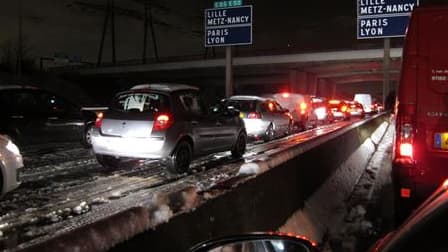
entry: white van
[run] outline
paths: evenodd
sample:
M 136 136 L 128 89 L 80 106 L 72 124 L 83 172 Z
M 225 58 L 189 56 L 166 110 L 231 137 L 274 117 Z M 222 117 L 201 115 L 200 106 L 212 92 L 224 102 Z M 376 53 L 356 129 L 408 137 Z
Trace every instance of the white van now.
M 356 101 L 363 105 L 364 111 L 364 112 L 368 114 L 373 112 L 372 109 L 372 98 L 370 94 L 355 94 L 354 99 L 354 101 Z

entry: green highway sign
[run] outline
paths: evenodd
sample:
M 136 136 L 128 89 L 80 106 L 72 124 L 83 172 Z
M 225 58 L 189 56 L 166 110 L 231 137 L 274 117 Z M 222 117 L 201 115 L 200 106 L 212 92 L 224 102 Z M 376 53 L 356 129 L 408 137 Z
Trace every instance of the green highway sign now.
M 218 1 L 214 2 L 214 8 L 224 8 L 233 7 L 242 6 L 242 0 L 226 0 L 222 1 Z

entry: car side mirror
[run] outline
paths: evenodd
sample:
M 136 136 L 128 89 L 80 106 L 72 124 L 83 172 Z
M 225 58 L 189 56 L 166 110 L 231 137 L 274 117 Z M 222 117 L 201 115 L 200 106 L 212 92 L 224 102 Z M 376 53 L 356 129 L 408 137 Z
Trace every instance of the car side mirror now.
M 204 252 L 227 251 L 231 252 L 236 251 L 283 251 L 306 252 L 317 252 L 319 251 L 315 243 L 314 243 L 302 236 L 296 236 L 276 234 L 255 233 L 255 234 L 238 235 L 215 239 L 198 244 L 189 250 L 191 252 Z

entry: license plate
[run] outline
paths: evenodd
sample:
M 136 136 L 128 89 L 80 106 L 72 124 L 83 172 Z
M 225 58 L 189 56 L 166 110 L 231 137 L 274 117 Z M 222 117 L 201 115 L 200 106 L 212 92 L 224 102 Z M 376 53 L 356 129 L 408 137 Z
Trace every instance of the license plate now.
M 448 132 L 443 132 L 445 133 L 435 133 L 434 136 L 434 148 L 445 150 L 448 150 Z

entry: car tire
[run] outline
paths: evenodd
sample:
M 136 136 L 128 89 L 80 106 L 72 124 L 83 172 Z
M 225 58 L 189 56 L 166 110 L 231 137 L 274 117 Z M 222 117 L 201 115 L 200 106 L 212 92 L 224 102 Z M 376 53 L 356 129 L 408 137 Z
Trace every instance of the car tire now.
M 264 135 L 263 138 L 264 142 L 268 142 L 273 140 L 275 136 L 275 131 L 272 123 L 271 123 L 266 130 Z
M 97 160 L 100 165 L 107 169 L 115 169 L 119 167 L 120 165 L 121 160 L 122 159 L 107 155 L 103 155 L 97 154 L 96 157 Z
M 89 124 L 85 127 L 82 138 L 82 142 L 83 146 L 87 148 L 91 148 L 92 146 L 92 141 L 91 137 L 93 126 L 93 124 Z
M 191 144 L 184 140 L 181 140 L 177 145 L 173 152 L 170 156 L 167 161 L 167 168 L 170 173 L 175 174 L 181 174 L 186 172 L 190 169 L 189 168 L 192 158 L 192 149 Z
M 234 145 L 231 150 L 232 157 L 235 158 L 240 158 L 244 155 L 246 148 L 247 140 L 247 136 L 244 132 L 240 132 Z

